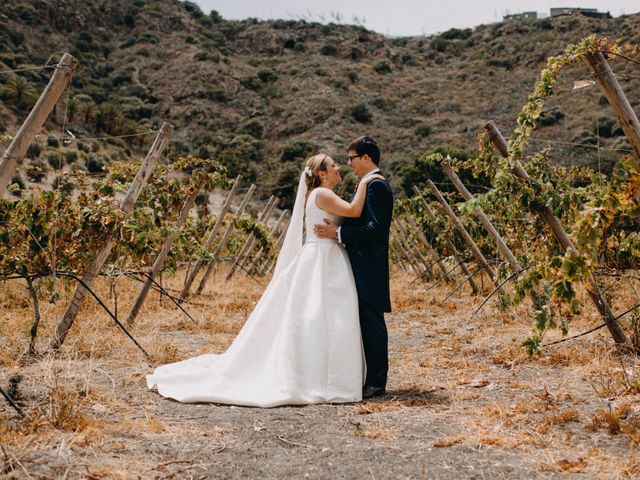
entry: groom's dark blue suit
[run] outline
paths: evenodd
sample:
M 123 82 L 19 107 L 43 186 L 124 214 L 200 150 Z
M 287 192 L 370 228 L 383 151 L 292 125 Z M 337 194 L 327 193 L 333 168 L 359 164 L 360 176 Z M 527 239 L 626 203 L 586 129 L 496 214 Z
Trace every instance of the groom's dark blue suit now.
M 341 242 L 345 245 L 352 267 L 359 301 L 359 312 L 367 369 L 365 384 L 377 387 L 386 387 L 388 364 L 388 336 L 383 313 L 391 311 L 389 284 L 389 234 L 393 208 L 393 196 L 389 183 L 384 179 L 378 179 L 369 183 L 364 207 L 360 218 L 346 218 L 340 229 Z

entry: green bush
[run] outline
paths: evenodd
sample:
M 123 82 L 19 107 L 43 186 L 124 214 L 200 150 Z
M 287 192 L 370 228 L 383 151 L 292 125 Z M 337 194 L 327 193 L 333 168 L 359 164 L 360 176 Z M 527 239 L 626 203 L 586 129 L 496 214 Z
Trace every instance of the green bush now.
M 590 128 L 589 130 L 585 129 L 576 134 L 572 139 L 572 142 L 582 145 L 592 145 L 594 146 L 598 144 L 598 139 L 597 137 Z
M 623 136 L 624 132 L 616 119 L 609 117 L 600 117 L 594 122 L 593 127 L 593 132 L 601 137 L 606 138 L 610 138 Z
M 258 120 L 254 119 L 244 123 L 240 128 L 238 132 L 250 135 L 256 139 L 261 139 L 263 135 L 264 130 L 263 126 Z
M 260 80 L 257 76 L 251 76 L 243 78 L 239 81 L 244 88 L 255 91 L 259 90 L 262 86 L 262 82 Z
M 352 106 L 349 110 L 349 114 L 358 122 L 363 123 L 369 123 L 372 119 L 372 115 L 367 105 L 361 102 Z
M 56 151 L 49 153 L 47 156 L 47 162 L 56 170 L 61 168 L 63 163 L 63 158 L 61 152 L 57 151 Z
M 288 162 L 305 159 L 316 153 L 319 148 L 311 142 L 304 140 L 298 140 L 300 141 L 295 141 L 285 146 L 280 157 L 281 161 Z
M 540 115 L 536 120 L 536 124 L 539 126 L 549 126 L 557 123 L 566 117 L 565 115 L 559 107 L 555 107 L 548 110 L 543 110 Z
M 451 28 L 440 35 L 441 38 L 448 40 L 464 40 L 472 35 L 472 29 L 468 28 L 464 29 Z
M 359 80 L 358 74 L 355 72 L 350 70 L 350 71 L 347 72 L 347 76 L 352 84 L 354 84 L 358 82 Z
M 338 49 L 335 45 L 329 44 L 324 44 L 320 49 L 320 53 L 321 55 L 330 56 L 334 56 L 338 55 Z
M 59 147 L 59 140 L 55 136 L 49 135 L 47 138 L 47 145 L 48 147 L 57 148 Z
M 277 172 L 270 186 L 270 193 L 276 196 L 280 199 L 279 208 L 288 209 L 292 208 L 295 200 L 295 189 L 297 185 L 301 169 L 301 167 L 298 162 L 280 164 L 277 168 Z
M 385 60 L 380 60 L 374 64 L 373 69 L 376 73 L 383 74 L 389 73 L 393 70 L 392 69 L 391 65 Z
M 423 138 L 428 136 L 431 134 L 432 130 L 431 126 L 425 124 L 421 124 L 416 127 L 414 131 L 415 135 Z
M 29 145 L 29 146 L 26 153 L 26 157 L 31 159 L 35 159 L 39 158 L 40 155 L 42 150 L 41 146 L 37 143 L 33 143 Z
M 28 25 L 37 25 L 41 23 L 40 17 L 36 9 L 32 5 L 25 3 L 20 3 L 2 13 L 5 13 L 11 18 L 22 22 Z
M 125 14 L 122 18 L 122 24 L 129 28 L 134 28 L 135 26 L 135 18 L 133 15 L 129 14 Z
M 435 37 L 431 40 L 430 44 L 433 49 L 439 52 L 445 52 L 451 43 L 451 41 L 440 37 Z
M 278 80 L 278 75 L 272 70 L 262 70 L 257 73 L 258 78 L 263 82 L 265 83 L 274 82 Z
M 67 164 L 71 164 L 77 161 L 78 157 L 78 153 L 75 151 L 70 150 L 65 153 L 65 161 Z
M 182 2 L 185 9 L 191 16 L 195 18 L 199 18 L 204 16 L 204 14 L 200 8 L 197 3 L 186 0 Z
M 107 162 L 106 158 L 101 155 L 93 154 L 85 156 L 85 165 L 88 172 L 93 173 L 100 173 L 104 172 L 105 168 L 106 168 Z
M 507 70 L 511 70 L 513 67 L 513 63 L 511 60 L 507 59 L 499 59 L 493 58 L 486 61 L 487 65 L 493 67 L 503 68 Z

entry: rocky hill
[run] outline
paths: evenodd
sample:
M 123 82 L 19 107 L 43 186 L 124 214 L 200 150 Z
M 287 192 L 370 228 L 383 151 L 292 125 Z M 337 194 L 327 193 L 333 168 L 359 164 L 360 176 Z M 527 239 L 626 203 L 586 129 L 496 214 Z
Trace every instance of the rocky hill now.
M 168 158 L 187 152 L 214 155 L 228 165 L 232 174 L 239 172 L 259 183 L 263 195 L 273 192 L 287 195 L 299 168 L 299 160 L 317 150 L 327 151 L 344 164 L 346 141 L 365 132 L 376 137 L 384 150 L 385 169 L 398 186 L 418 155 L 437 146 L 467 150 L 475 147 L 475 136 L 485 121 L 492 119 L 508 134 L 547 57 L 561 52 L 566 45 L 594 33 L 640 44 L 640 14 L 612 19 L 594 19 L 576 15 L 526 22 L 513 20 L 464 30 L 453 29 L 432 37 L 389 38 L 354 26 L 313 24 L 302 21 L 226 21 L 215 12 L 205 14 L 193 3 L 174 0 L 5 0 L 0 8 L 0 71 L 35 66 L 54 61 L 66 50 L 81 62 L 70 89 L 68 107 L 61 103 L 29 157 L 43 170 L 56 163 L 51 151 L 63 149 L 68 168 L 86 168 L 95 172 L 112 159 L 133 157 L 147 146 L 149 137 L 58 144 L 44 133 L 59 134 L 62 121 L 77 136 L 109 136 L 148 131 L 165 119 L 177 127 Z M 536 136 L 541 139 L 625 147 L 610 110 L 596 86 L 574 91 L 573 80 L 590 78 L 588 69 L 568 70 L 559 97 L 549 104 Z M 50 76 L 50 69 L 0 74 L 0 133 L 13 134 Z M 566 145 L 553 151 L 557 161 L 610 168 L 615 152 L 599 156 L 590 149 Z M 616 64 L 616 72 L 631 74 L 621 80 L 633 106 L 640 105 L 640 76 L 635 65 Z M 29 160 L 23 166 L 23 175 L 28 174 Z

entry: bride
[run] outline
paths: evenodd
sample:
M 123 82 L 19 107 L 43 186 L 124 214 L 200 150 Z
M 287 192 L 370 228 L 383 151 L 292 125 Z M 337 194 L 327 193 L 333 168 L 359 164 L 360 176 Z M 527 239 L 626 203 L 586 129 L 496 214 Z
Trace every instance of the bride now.
M 341 217 L 360 217 L 365 201 L 367 183 L 382 176 L 374 175 L 361 180 L 351 204 L 343 200 L 331 190 L 342 181 L 338 165 L 327 154 L 319 154 L 309 158 L 301 175 L 291 221 L 276 266 L 274 276 L 235 340 L 223 354 L 205 354 L 179 362 L 158 367 L 147 379 L 148 388 L 156 386 L 161 395 L 183 402 L 207 402 L 260 407 L 322 403 L 352 402 L 361 400 L 364 368 L 356 289 L 350 264 L 344 248 L 334 239 L 323 239 L 314 235 L 313 225 L 323 223 L 324 217 L 336 222 Z

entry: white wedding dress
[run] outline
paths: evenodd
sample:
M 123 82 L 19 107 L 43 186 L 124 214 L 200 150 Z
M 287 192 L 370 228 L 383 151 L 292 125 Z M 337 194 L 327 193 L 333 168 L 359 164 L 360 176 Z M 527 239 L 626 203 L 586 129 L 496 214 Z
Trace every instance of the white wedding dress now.
M 157 368 L 147 379 L 148 388 L 156 386 L 161 395 L 183 402 L 207 402 L 260 407 L 322 403 L 354 402 L 361 399 L 364 374 L 364 364 L 356 289 L 350 264 L 344 248 L 335 240 L 317 238 L 313 232 L 313 224 L 323 224 L 323 218 L 337 219 L 315 205 L 317 189 L 311 192 L 306 203 L 299 211 L 305 210 L 304 223 L 308 236 L 303 243 L 301 231 L 298 239 L 299 247 L 286 262 L 282 253 L 272 280 L 231 346 L 222 355 L 206 354 Z M 294 224 L 295 206 L 290 229 Z

